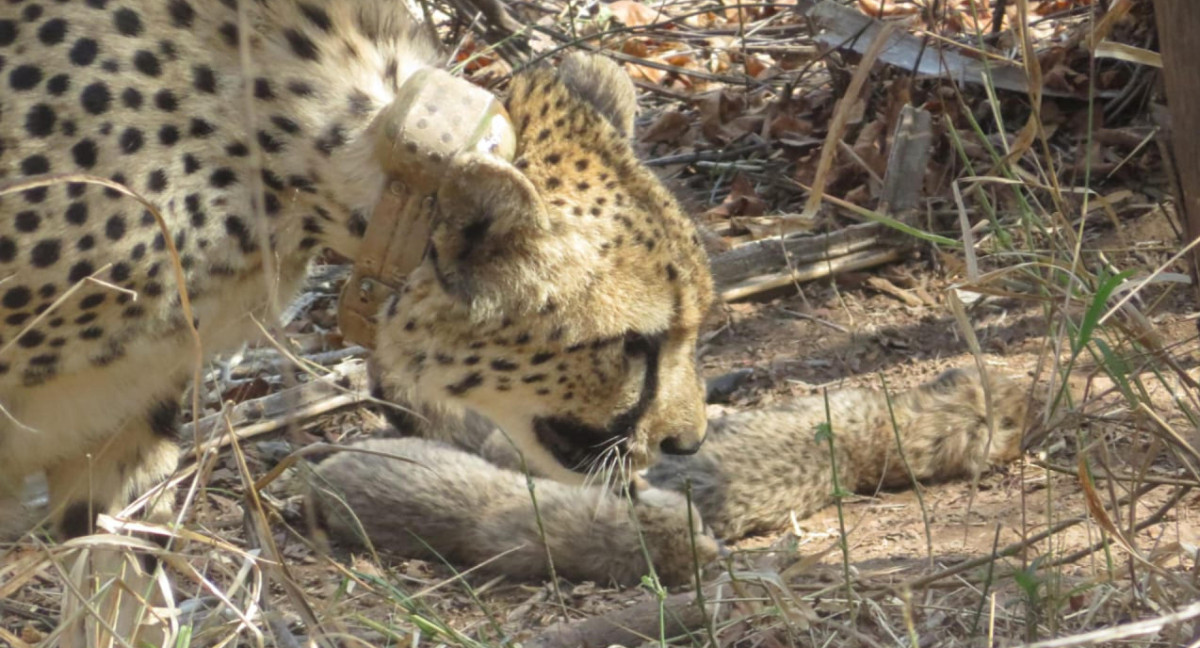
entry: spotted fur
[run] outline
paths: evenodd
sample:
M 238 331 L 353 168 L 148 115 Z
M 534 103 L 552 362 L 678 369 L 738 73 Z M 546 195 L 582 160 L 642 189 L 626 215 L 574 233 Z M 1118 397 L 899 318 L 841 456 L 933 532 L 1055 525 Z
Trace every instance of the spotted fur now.
M 612 63 L 574 60 L 557 73 L 544 68 L 513 80 L 507 108 L 518 132 L 518 157 L 510 168 L 479 157 L 460 161 L 462 173 L 445 184 L 438 200 L 444 216 L 433 230 L 428 258 L 385 314 L 377 355 L 381 391 L 391 400 L 403 402 L 444 400 L 485 414 L 516 439 L 532 466 L 561 481 L 576 481 L 591 470 L 648 466 L 661 450 L 686 454 L 697 449 L 705 430 L 703 391 L 694 356 L 698 330 L 711 302 L 711 280 L 696 231 L 658 180 L 638 162 L 624 136 L 633 109 L 623 103 L 634 96 L 628 80 Z M 450 354 L 434 333 L 460 329 L 456 352 Z M 591 102 L 580 101 L 576 88 L 587 86 Z M 470 330 L 451 325 L 462 319 L 476 323 Z
M 697 453 L 689 456 L 665 456 L 643 473 L 641 484 L 649 488 L 689 494 L 707 526 L 725 541 L 786 528 L 794 517 L 802 519 L 834 502 L 834 466 L 843 492 L 875 493 L 882 488 L 908 488 L 915 481 L 935 481 L 978 476 L 990 467 L 1018 459 L 1029 420 L 1029 386 L 992 368 L 985 380 L 975 368 L 948 370 L 934 380 L 907 391 L 889 394 L 874 390 L 848 389 L 828 393 L 828 416 L 824 396 L 803 396 L 771 407 L 735 412 L 709 419 L 707 440 Z M 463 420 L 434 415 L 435 425 L 409 430 L 410 434 L 453 445 L 481 456 L 497 466 L 520 471 L 522 459 L 505 433 L 474 418 Z M 386 509 L 364 509 L 381 529 L 389 523 Z M 821 432 L 827 422 L 832 433 L 832 444 Z M 578 506 L 586 508 L 586 501 L 580 496 Z M 376 480 L 374 487 L 388 489 Z
M 0 183 L 17 189 L 0 196 L 0 487 L 13 490 L 28 472 L 46 470 L 55 508 L 73 513 L 68 531 L 90 528 L 86 515 L 113 508 L 175 468 L 174 403 L 193 370 L 190 324 L 196 324 L 207 354 L 241 345 L 295 294 L 315 253 L 326 247 L 353 259 L 387 180 L 374 158 L 376 118 L 414 71 L 438 62 L 398 1 L 276 0 L 237 3 L 190 0 L 92 0 L 68 3 L 9 2 L 0 7 Z M 690 224 L 624 142 L 633 108 L 627 81 L 611 63 L 576 62 L 514 79 L 508 108 L 518 122 L 520 159 L 515 165 L 467 156 L 453 162 L 440 191 L 431 253 L 388 315 L 379 356 L 388 384 L 428 400 L 461 403 L 509 425 L 534 457 L 558 464 L 618 438 L 630 461 L 645 461 L 664 436 L 694 448 L 703 432 L 700 391 L 692 355 L 700 318 L 708 306 L 711 281 Z M 196 320 L 184 318 L 170 249 L 177 250 Z M 129 187 L 160 213 L 167 231 L 144 204 L 80 175 Z M 531 416 L 513 416 L 516 399 Z
M 793 515 L 801 519 L 834 502 L 834 467 L 841 490 L 872 493 L 882 488 L 909 488 L 915 480 L 929 481 L 978 476 L 990 466 L 1017 460 L 1028 421 L 1029 388 L 992 370 L 985 380 L 976 369 L 949 370 L 936 379 L 907 392 L 892 394 L 868 390 L 845 390 L 828 394 L 828 414 L 823 396 L 802 397 L 777 408 L 733 413 L 710 421 L 710 439 L 697 455 L 665 458 L 646 473 L 647 480 L 656 487 L 690 492 L 706 523 L 722 538 L 733 539 L 787 527 Z M 833 445 L 820 431 L 828 423 Z
M 985 380 L 975 368 L 948 371 L 929 383 L 901 393 L 851 389 L 829 393 L 827 408 L 823 396 L 803 397 L 769 408 L 732 413 L 709 421 L 710 437 L 694 456 L 665 457 L 635 481 L 637 500 L 633 505 L 607 491 L 536 480 L 536 515 L 519 454 L 506 434 L 474 416 L 458 421 L 444 412 L 426 411 L 423 425 L 406 424 L 400 433 L 423 438 L 373 439 L 352 448 L 380 454 L 340 453 L 315 468 L 314 499 L 325 529 L 341 540 L 361 544 L 364 534 L 383 552 L 402 557 L 437 556 L 467 568 L 483 563 L 481 569 L 515 578 L 546 578 L 548 550 L 561 577 L 634 583 L 647 569 L 641 549 L 644 545 L 664 582 L 690 581 L 693 556 L 687 544 L 695 538 L 700 565 L 713 558 L 716 546 L 705 534 L 689 533 L 688 522 L 701 521 L 725 541 L 782 529 L 832 503 L 838 488 L 870 494 L 882 488 L 908 488 L 915 482 L 979 476 L 987 467 L 1018 459 L 1028 416 L 1028 388 L 992 369 Z M 828 422 L 831 439 L 820 433 Z

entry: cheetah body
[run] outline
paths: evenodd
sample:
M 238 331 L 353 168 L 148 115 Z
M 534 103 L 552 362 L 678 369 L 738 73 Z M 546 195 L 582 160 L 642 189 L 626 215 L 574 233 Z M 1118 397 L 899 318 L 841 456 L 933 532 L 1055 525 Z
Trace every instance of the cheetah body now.
M 174 468 L 177 454 L 172 436 L 180 394 L 196 367 L 195 346 L 177 287 L 174 247 L 205 357 L 253 339 L 297 292 L 313 256 L 324 247 L 355 259 L 371 214 L 389 180 L 376 157 L 377 119 L 408 78 L 437 59 L 399 3 L 386 0 L 233 2 L 93 0 L 85 3 L 7 3 L 0 11 L 0 215 L 0 487 L 13 491 L 27 473 L 45 470 L 66 534 L 86 532 L 92 513 L 111 509 Z M 476 409 L 505 424 L 547 471 L 569 479 L 598 441 L 619 442 L 630 462 L 647 463 L 664 436 L 695 446 L 703 432 L 702 403 L 691 352 L 712 285 L 691 225 L 624 142 L 634 107 L 629 82 L 608 62 L 578 58 L 554 72 L 541 68 L 516 78 L 508 109 L 518 127 L 516 164 L 475 154 L 453 159 L 436 194 L 430 252 L 389 308 L 378 341 L 383 380 L 413 397 Z M 118 184 L 143 197 L 147 205 L 123 193 Z M 529 399 L 518 410 L 512 395 Z

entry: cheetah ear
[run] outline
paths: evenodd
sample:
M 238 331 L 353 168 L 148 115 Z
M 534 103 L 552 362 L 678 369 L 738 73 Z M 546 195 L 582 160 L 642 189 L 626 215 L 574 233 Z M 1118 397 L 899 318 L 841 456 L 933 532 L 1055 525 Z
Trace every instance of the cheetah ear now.
M 458 155 L 451 163 L 437 193 L 437 215 L 430 237 L 430 251 L 439 276 L 445 285 L 461 295 L 477 296 L 493 287 L 498 291 L 511 290 L 514 283 L 524 280 L 521 259 L 529 255 L 530 249 L 550 227 L 546 207 L 534 186 L 520 171 L 506 161 L 491 155 L 472 152 Z
M 519 230 L 541 230 L 549 227 L 547 210 L 536 188 L 526 176 L 506 160 L 486 153 L 467 152 L 458 155 L 451 161 L 437 194 L 440 216 L 443 221 L 463 227 L 481 229 L 480 234 L 503 235 Z
M 635 119 L 638 110 L 635 88 L 630 78 L 620 66 L 610 59 L 596 55 L 574 52 L 564 57 L 559 68 L 559 78 L 577 94 L 588 102 L 625 137 L 632 137 Z

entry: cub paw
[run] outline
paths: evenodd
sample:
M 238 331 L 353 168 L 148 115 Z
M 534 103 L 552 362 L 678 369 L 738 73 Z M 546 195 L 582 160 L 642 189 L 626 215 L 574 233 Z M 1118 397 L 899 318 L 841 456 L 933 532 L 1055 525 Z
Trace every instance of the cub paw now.
M 683 494 L 663 489 L 643 486 L 639 488 L 634 506 L 634 514 L 655 570 L 661 580 L 670 585 L 691 582 L 697 570 L 701 569 L 717 560 L 724 552 L 722 545 L 705 527 L 699 512 L 694 506 L 690 506 Z

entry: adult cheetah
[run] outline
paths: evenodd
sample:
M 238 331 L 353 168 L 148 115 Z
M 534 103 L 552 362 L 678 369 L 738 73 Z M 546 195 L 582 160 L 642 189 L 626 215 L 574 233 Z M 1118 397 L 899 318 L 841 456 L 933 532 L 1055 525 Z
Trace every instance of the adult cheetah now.
M 397 0 L 271 0 L 256 2 L 181 0 L 92 0 L 68 3 L 7 2 L 0 9 L 0 294 L 0 488 L 17 489 L 26 473 L 47 471 L 58 529 L 65 537 L 88 533 L 96 513 L 113 509 L 176 467 L 177 400 L 193 372 L 192 323 L 207 355 L 243 344 L 297 291 L 315 254 L 325 248 L 356 259 L 373 212 L 390 186 L 407 181 L 384 171 L 389 109 L 407 82 L 439 62 Z M 446 161 L 429 203 L 431 231 L 425 256 L 385 315 L 387 336 L 378 353 L 385 382 L 419 400 L 445 401 L 477 410 L 504 426 L 543 473 L 574 480 L 608 450 L 635 466 L 649 464 L 659 451 L 693 452 L 704 434 L 703 397 L 694 359 L 697 331 L 711 301 L 711 279 L 693 226 L 626 142 L 635 108 L 631 82 L 610 61 L 575 56 L 553 70 L 543 66 L 515 77 L 506 106 L 515 130 L 515 161 L 468 150 Z M 195 320 L 187 322 L 173 272 L 172 249 L 177 251 Z M 80 174 L 126 187 L 144 198 L 145 204 Z

